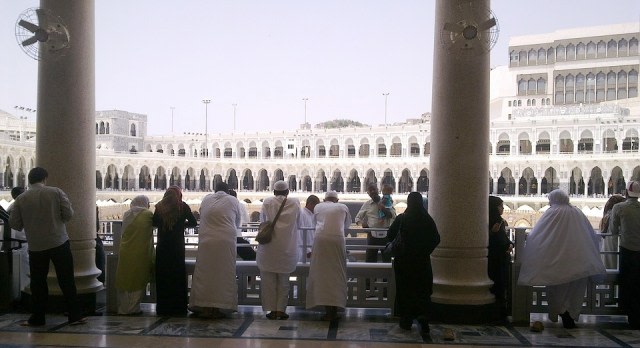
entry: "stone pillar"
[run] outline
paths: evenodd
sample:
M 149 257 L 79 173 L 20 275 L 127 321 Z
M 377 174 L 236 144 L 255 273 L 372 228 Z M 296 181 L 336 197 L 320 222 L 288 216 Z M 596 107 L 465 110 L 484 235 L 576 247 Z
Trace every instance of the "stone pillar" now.
M 59 187 L 67 194 L 74 210 L 74 216 L 67 225 L 73 256 L 78 293 L 92 296 L 95 304 L 95 293 L 104 287 L 95 277 L 100 273 L 95 264 L 96 215 L 95 210 L 96 201 L 95 178 L 96 163 L 95 149 L 95 4 L 93 0 L 78 1 L 72 0 L 41 0 L 40 7 L 53 13 L 62 19 L 70 35 L 72 44 L 64 50 L 63 55 L 50 54 L 45 48 L 46 44 L 41 45 L 45 57 L 38 63 L 38 84 L 36 160 L 37 166 L 43 167 L 49 172 L 48 185 Z M 62 294 L 56 281 L 50 278 L 48 282 L 51 294 Z M 74 140 L 69 142 L 69 138 L 60 135 L 69 134 Z
M 489 289 L 492 283 L 487 274 L 488 218 L 488 206 L 487 183 L 489 179 L 489 155 L 479 157 L 477 149 L 486 149 L 489 142 L 490 129 L 489 92 L 490 56 L 485 47 L 476 47 L 480 52 L 471 53 L 459 51 L 448 52 L 441 42 L 440 34 L 446 23 L 457 23 L 465 13 L 463 6 L 482 22 L 488 19 L 489 0 L 477 0 L 470 3 L 466 0 L 437 0 L 436 5 L 433 80 L 433 102 L 431 167 L 432 171 L 429 198 L 429 210 L 438 226 L 441 238 L 440 244 L 431 256 L 434 276 L 434 285 L 432 299 L 434 306 L 434 319 L 445 322 L 483 322 L 496 319 L 500 312 Z M 453 193 L 462 190 L 466 193 L 463 202 Z M 468 172 L 477 174 L 477 180 L 468 181 Z M 474 46 L 485 44 L 478 40 L 474 40 Z M 461 210 L 466 214 L 464 219 L 460 219 Z M 478 36 L 487 34 L 479 31 Z

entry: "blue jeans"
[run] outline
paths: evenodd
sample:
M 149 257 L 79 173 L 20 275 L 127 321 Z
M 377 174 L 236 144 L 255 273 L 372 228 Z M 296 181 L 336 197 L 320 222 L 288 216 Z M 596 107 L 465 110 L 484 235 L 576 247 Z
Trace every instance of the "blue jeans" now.
M 48 294 L 47 275 L 49 271 L 49 263 L 52 262 L 56 271 L 57 279 L 68 307 L 69 317 L 69 322 L 73 322 L 82 318 L 81 310 L 76 298 L 77 293 L 74 276 L 73 258 L 70 247 L 70 242 L 67 241 L 60 246 L 45 250 L 39 251 L 29 251 L 31 281 L 30 285 L 32 294 L 32 314 L 29 321 L 35 324 L 44 324 L 45 320 L 45 315 L 48 298 Z

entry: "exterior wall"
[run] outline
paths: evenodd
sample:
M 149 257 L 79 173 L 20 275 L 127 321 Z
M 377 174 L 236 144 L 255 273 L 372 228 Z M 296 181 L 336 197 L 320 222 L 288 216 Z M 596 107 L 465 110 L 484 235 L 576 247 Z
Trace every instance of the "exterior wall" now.
M 494 68 L 491 74 L 491 120 L 490 143 L 477 154 L 490 154 L 490 178 L 487 192 L 512 195 L 541 195 L 557 187 L 565 188 L 573 195 L 605 196 L 619 191 L 620 182 L 640 178 L 639 146 L 640 122 L 640 97 L 630 97 L 602 102 L 565 104 L 555 101 L 555 75 L 615 69 L 637 73 L 627 75 L 625 90 L 637 89 L 638 54 L 637 41 L 639 34 L 636 26 L 618 25 L 605 30 L 601 28 L 563 31 L 550 34 L 512 38 L 509 50 L 513 56 L 510 66 Z M 209 133 L 207 145 L 203 134 L 187 134 L 168 136 L 146 136 L 147 116 L 118 110 L 96 112 L 97 145 L 96 185 L 99 189 L 116 190 L 163 189 L 173 181 L 192 191 L 211 191 L 215 180 L 235 181 L 240 191 L 245 190 L 245 179 L 253 183 L 253 191 L 269 191 L 272 183 L 279 178 L 295 180 L 295 190 L 319 192 L 325 189 L 363 193 L 367 182 L 395 182 L 396 193 L 414 190 L 426 191 L 430 168 L 431 131 L 429 113 L 400 125 L 334 129 L 301 128 L 296 130 L 258 133 Z M 34 164 L 34 144 L 32 136 L 11 137 L 10 133 L 35 134 L 35 124 L 1 112 L 6 121 L 0 125 L 0 149 L 0 186 L 15 186 L 21 169 L 25 174 Z M 559 45 L 606 42 L 613 40 L 618 44 L 625 39 L 629 48 L 622 53 L 578 57 L 573 60 L 534 62 L 528 54 Z M 517 83 L 523 78 L 546 79 L 545 90 L 522 94 Z M 109 133 L 100 129 L 108 123 Z M 135 146 L 137 153 L 130 153 L 131 146 Z M 132 123 L 137 133 L 131 135 Z M 474 174 L 469 172 L 469 180 L 473 180 Z

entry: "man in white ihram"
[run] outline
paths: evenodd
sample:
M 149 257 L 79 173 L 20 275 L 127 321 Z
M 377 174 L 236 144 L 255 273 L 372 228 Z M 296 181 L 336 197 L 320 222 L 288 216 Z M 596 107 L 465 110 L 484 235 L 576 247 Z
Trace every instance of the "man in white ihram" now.
M 309 309 L 318 306 L 325 306 L 325 316 L 321 319 L 330 321 L 338 319 L 337 311 L 338 307 L 345 308 L 347 300 L 347 283 L 346 270 L 347 258 L 345 242 L 345 231 L 351 224 L 351 216 L 347 206 L 338 202 L 338 194 L 334 191 L 328 191 L 325 196 L 324 202 L 316 205 L 314 209 L 315 231 L 314 243 L 312 251 L 307 290 L 306 308 Z
M 225 182 L 218 182 L 215 187 L 215 193 L 209 194 L 203 198 L 200 209 L 200 221 L 198 250 L 191 288 L 189 309 L 201 317 L 216 319 L 226 317 L 222 310 L 236 311 L 238 301 L 236 275 L 236 230 L 241 221 L 238 199 L 228 194 L 229 188 Z
M 298 243 L 298 220 L 300 212 L 300 202 L 296 199 L 287 199 L 289 192 L 288 184 L 281 180 L 274 183 L 274 196 L 265 198 L 261 209 L 260 218 L 261 222 L 274 220 L 281 205 L 282 211 L 275 225 L 272 240 L 267 244 L 258 245 L 256 262 L 260 271 L 261 282 L 260 286 L 263 311 L 268 311 L 267 318 L 271 320 L 286 320 L 289 316 L 286 312 L 290 285 L 289 276 L 296 268 L 299 256 Z
M 314 230 L 306 228 L 314 228 L 314 207 L 321 202 L 316 195 L 309 195 L 305 203 L 305 207 L 301 208 L 299 220 L 299 244 L 300 255 L 299 262 L 304 262 L 309 260 L 314 239 Z

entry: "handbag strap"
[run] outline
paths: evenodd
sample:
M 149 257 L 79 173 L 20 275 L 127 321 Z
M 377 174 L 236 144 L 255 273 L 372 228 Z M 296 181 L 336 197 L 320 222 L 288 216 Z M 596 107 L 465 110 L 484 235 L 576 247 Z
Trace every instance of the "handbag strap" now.
M 276 223 L 286 202 L 287 201 L 287 197 L 286 196 L 282 203 L 272 223 L 272 224 L 274 227 Z

